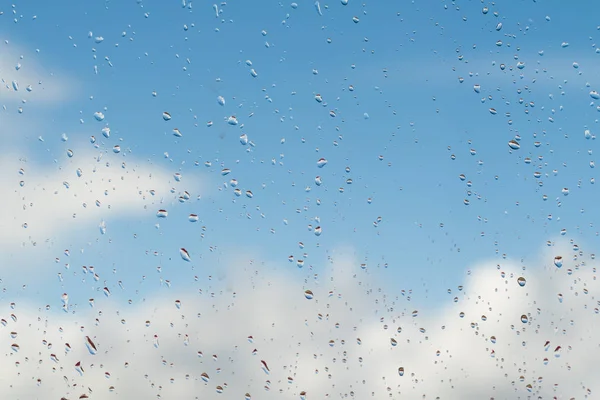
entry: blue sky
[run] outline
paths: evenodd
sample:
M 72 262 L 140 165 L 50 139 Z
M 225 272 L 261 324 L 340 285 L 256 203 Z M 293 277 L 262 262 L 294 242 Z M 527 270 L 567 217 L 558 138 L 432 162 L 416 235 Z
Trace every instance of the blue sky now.
M 2 263 L 20 268 L 1 270 L 5 300 L 17 299 L 39 309 L 48 303 L 58 314 L 62 292 L 69 292 L 73 311 L 88 313 L 87 299 L 102 297 L 101 288 L 108 287 L 116 304 L 141 303 L 156 295 L 160 278 L 170 280 L 176 293 L 230 289 L 238 268 L 325 290 L 334 260 L 348 257 L 368 268 L 356 272 L 393 298 L 411 289 L 411 302 L 401 307 L 433 310 L 450 303 L 459 285 L 466 284 L 467 270 L 507 264 L 540 271 L 552 266 L 552 259 L 538 260 L 541 247 L 563 235 L 593 253 L 597 242 L 596 185 L 592 184 L 596 140 L 584 136 L 586 128 L 595 136 L 598 111 L 590 92 L 599 89 L 596 6 L 590 2 L 585 13 L 559 2 L 518 1 L 506 4 L 431 2 L 350 2 L 320 2 L 321 16 L 313 2 L 283 3 L 229 2 L 218 5 L 218 18 L 212 4 L 153 1 L 71 2 L 61 8 L 42 2 L 0 3 L 0 80 L 0 133 L 6 149 L 0 161 L 7 173 L 0 182 L 8 195 L 3 210 Z M 81 265 L 95 265 L 100 281 L 81 273 Z M 507 143 L 518 134 L 520 149 L 511 151 Z M 237 197 L 229 181 L 236 178 L 243 195 Z M 287 258 L 301 258 L 308 255 L 301 270 Z M 193 260 L 185 263 L 178 253 L 184 246 Z M 158 209 L 167 209 L 168 218 L 156 218 Z M 187 202 L 177 201 L 185 190 L 191 195 Z M 199 222 L 188 222 L 190 212 L 199 215 Z M 239 143 L 243 133 L 255 146 Z M 97 228 L 102 220 L 107 224 L 106 235 Z M 307 229 L 322 226 L 320 237 Z M 105 114 L 102 122 L 93 118 L 96 111 Z M 321 157 L 329 162 L 320 169 L 316 163 Z M 102 137 L 104 127 L 110 127 L 110 138 Z M 238 125 L 226 122 L 234 114 Z

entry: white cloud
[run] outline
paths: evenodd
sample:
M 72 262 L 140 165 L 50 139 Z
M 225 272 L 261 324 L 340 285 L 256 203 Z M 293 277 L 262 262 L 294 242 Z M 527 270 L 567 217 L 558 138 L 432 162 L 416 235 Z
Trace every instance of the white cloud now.
M 74 148 L 74 156 L 66 161 L 52 165 L 42 165 L 35 162 L 35 156 L 30 158 L 9 154 L 0 159 L 0 170 L 5 171 L 0 177 L 0 189 L 3 193 L 0 211 L 0 247 L 6 250 L 22 246 L 41 245 L 45 242 L 75 234 L 82 229 L 96 229 L 103 220 L 124 216 L 131 216 L 143 213 L 155 213 L 164 201 L 169 203 L 186 190 L 194 197 L 199 195 L 203 186 L 201 180 L 186 184 L 176 182 L 171 173 L 160 167 L 138 162 L 137 158 L 130 156 L 125 157 L 101 150 L 93 151 Z M 177 189 L 173 194 L 171 188 Z
M 11 102 L 20 102 L 24 100 L 33 104 L 40 103 L 57 106 L 61 102 L 75 95 L 78 85 L 72 77 L 68 78 L 58 71 L 53 70 L 38 52 L 30 51 L 11 42 L 2 42 L 2 58 L 0 58 L 0 102 L 3 106 Z
M 537 266 L 523 272 L 518 265 L 503 262 L 499 270 L 494 263 L 477 265 L 456 302 L 434 310 L 419 310 L 419 316 L 411 316 L 416 306 L 402 298 L 384 297 L 346 252 L 333 252 L 332 275 L 319 277 L 320 282 L 303 283 L 288 273 L 273 274 L 241 260 L 230 260 L 228 290 L 202 286 L 202 293 L 182 293 L 173 288 L 133 305 L 111 303 L 106 299 L 97 299 L 94 311 L 83 311 L 87 299 L 72 299 L 80 308 L 74 315 L 60 315 L 19 304 L 12 312 L 19 318 L 15 323 L 5 314 L 8 324 L 1 328 L 0 343 L 4 358 L 0 394 L 7 398 L 75 398 L 92 390 L 91 398 L 111 398 L 108 386 L 115 385 L 114 398 L 150 398 L 160 394 L 163 399 L 217 398 L 216 385 L 226 386 L 222 398 L 242 399 L 247 391 L 255 398 L 296 397 L 305 390 L 309 399 L 338 398 L 354 393 L 354 398 L 460 399 L 577 398 L 592 397 L 600 390 L 595 371 L 600 350 L 594 338 L 598 335 L 595 293 L 599 290 L 591 260 L 569 260 L 574 251 L 558 246 L 543 253 Z M 88 335 L 97 343 L 98 355 L 89 355 L 83 342 Z M 551 262 L 559 250 L 566 262 L 559 270 Z M 304 299 L 303 293 L 308 287 L 316 294 L 313 300 Z M 81 377 L 74 369 L 79 360 L 86 373 Z M 520 288 L 516 280 L 522 273 L 528 283 Z M 268 362 L 269 376 L 261 369 L 261 360 Z M 18 354 L 9 349 L 13 342 L 21 345 Z M 200 378 L 205 371 L 211 380 L 206 385 Z M 65 342 L 71 343 L 72 352 L 64 354 Z M 158 335 L 159 348 L 153 347 L 153 335 Z M 56 364 L 49 358 L 52 352 L 60 359 Z M 529 323 L 521 323 L 521 314 L 528 315 Z M 399 376 L 398 367 L 405 367 L 405 376 Z M 16 339 L 9 338 L 10 331 L 19 333 Z M 175 300 L 181 300 L 181 309 L 176 309 Z M 559 304 L 557 293 L 563 294 L 563 302 Z M 391 347 L 392 336 L 399 344 Z M 52 350 L 42 342 L 52 342 Z M 270 380 L 270 392 L 264 390 Z

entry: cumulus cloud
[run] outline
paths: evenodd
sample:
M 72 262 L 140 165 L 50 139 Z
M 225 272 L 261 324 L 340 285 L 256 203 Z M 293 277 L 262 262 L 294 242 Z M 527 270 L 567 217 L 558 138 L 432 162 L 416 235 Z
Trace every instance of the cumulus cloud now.
M 524 271 L 518 263 L 482 263 L 474 267 L 461 291 L 451 294 L 448 302 L 436 309 L 420 309 L 405 298 L 382 293 L 346 249 L 332 252 L 330 274 L 302 282 L 293 272 L 265 273 L 262 266 L 240 258 L 227 261 L 230 272 L 224 285 L 199 281 L 197 290 L 184 293 L 165 288 L 151 297 L 132 304 L 116 304 L 107 299 L 96 298 L 94 308 L 87 307 L 87 299 L 71 299 L 73 314 L 60 314 L 19 303 L 2 316 L 6 321 L 0 340 L 3 355 L 0 394 L 7 398 L 77 398 L 85 393 L 91 398 L 175 398 L 180 399 L 219 398 L 218 387 L 223 387 L 223 398 L 244 398 L 246 392 L 254 398 L 299 398 L 304 391 L 307 399 L 340 398 L 476 399 L 591 398 L 600 390 L 594 375 L 600 350 L 594 338 L 597 333 L 598 306 L 594 296 L 598 289 L 593 257 L 559 244 L 542 252 L 537 263 Z M 95 343 L 98 352 L 93 356 L 86 347 L 86 335 Z M 554 257 L 561 254 L 564 261 L 561 269 L 553 265 Z M 315 293 L 312 300 L 304 298 L 307 288 Z M 84 371 L 82 376 L 75 366 L 79 362 Z M 523 287 L 518 282 L 519 276 L 527 280 Z M 21 346 L 18 351 L 11 350 L 12 343 Z M 65 353 L 65 343 L 72 349 Z

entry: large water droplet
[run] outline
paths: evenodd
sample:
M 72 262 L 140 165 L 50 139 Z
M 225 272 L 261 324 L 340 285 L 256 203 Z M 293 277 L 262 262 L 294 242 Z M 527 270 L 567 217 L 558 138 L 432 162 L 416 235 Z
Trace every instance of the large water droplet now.
M 159 218 L 166 218 L 168 215 L 168 211 L 164 209 L 159 209 L 156 215 Z
M 191 258 L 188 252 L 185 248 L 181 248 L 180 251 L 180 255 L 183 260 L 189 262 L 191 261 Z
M 520 143 L 513 139 L 508 142 L 508 145 L 511 149 L 516 150 L 520 149 Z
M 97 352 L 97 348 L 95 344 L 89 336 L 85 336 L 85 344 L 88 350 L 91 355 L 95 355 Z
M 561 268 L 563 265 L 563 257 L 561 256 L 556 256 L 554 259 L 554 264 L 557 268 Z

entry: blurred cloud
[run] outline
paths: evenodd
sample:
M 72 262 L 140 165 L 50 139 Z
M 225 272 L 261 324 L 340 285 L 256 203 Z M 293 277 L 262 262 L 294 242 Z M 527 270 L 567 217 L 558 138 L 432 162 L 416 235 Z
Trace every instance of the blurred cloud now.
M 30 102 L 34 104 L 39 103 L 52 106 L 60 106 L 61 102 L 75 95 L 78 84 L 72 77 L 67 78 L 58 71 L 53 71 L 43 62 L 43 57 L 20 46 L 11 42 L 2 42 L 2 58 L 0 58 L 0 101 L 4 104 Z
M 351 397 L 357 398 L 460 399 L 591 398 L 599 389 L 595 369 L 600 350 L 594 338 L 597 321 L 595 261 L 560 243 L 543 251 L 534 265 L 524 271 L 518 263 L 482 263 L 473 268 L 461 292 L 450 294 L 448 303 L 436 310 L 422 310 L 403 297 L 382 294 L 346 248 L 331 252 L 330 273 L 302 283 L 291 273 L 267 271 L 241 256 L 228 260 L 228 281 L 223 290 L 209 282 L 199 283 L 198 291 L 185 293 L 164 287 L 152 297 L 127 306 L 98 297 L 92 310 L 87 305 L 88 299 L 70 299 L 72 314 L 59 314 L 54 310 L 36 310 L 23 303 L 2 311 L 7 326 L 1 326 L 0 346 L 3 350 L 1 396 L 10 399 L 77 397 L 85 393 L 91 398 L 110 398 L 109 387 L 114 386 L 113 396 L 127 398 L 218 398 L 217 386 L 223 387 L 223 398 L 243 398 L 246 392 L 254 398 L 298 398 L 304 390 L 308 399 Z M 85 346 L 86 335 L 97 345 L 97 354 L 92 356 Z M 553 263 L 553 258 L 561 253 L 565 264 L 559 269 Z M 308 288 L 316 295 L 310 301 L 303 296 Z M 75 369 L 77 361 L 85 369 L 82 376 Z M 526 285 L 520 286 L 516 279 L 526 277 Z M 13 343 L 21 345 L 18 352 L 10 350 Z M 70 343 L 71 351 L 65 353 L 65 343 Z M 206 382 L 200 376 L 206 372 L 210 381 Z
M 6 252 L 19 246 L 32 246 L 75 234 L 80 229 L 91 229 L 94 224 L 98 229 L 103 220 L 120 216 L 129 216 L 149 212 L 146 205 L 172 201 L 184 191 L 196 196 L 202 191 L 203 183 L 198 179 L 182 188 L 175 180 L 171 173 L 158 166 L 146 163 L 139 163 L 135 157 L 116 155 L 103 150 L 94 151 L 73 148 L 73 158 L 68 159 L 64 167 L 57 164 L 51 166 L 36 163 L 35 158 L 10 154 L 0 159 L 0 169 L 7 172 L 0 175 L 0 190 L 4 193 L 0 210 L 0 247 Z M 171 188 L 178 189 L 171 194 Z M 150 211 L 155 213 L 157 208 Z

